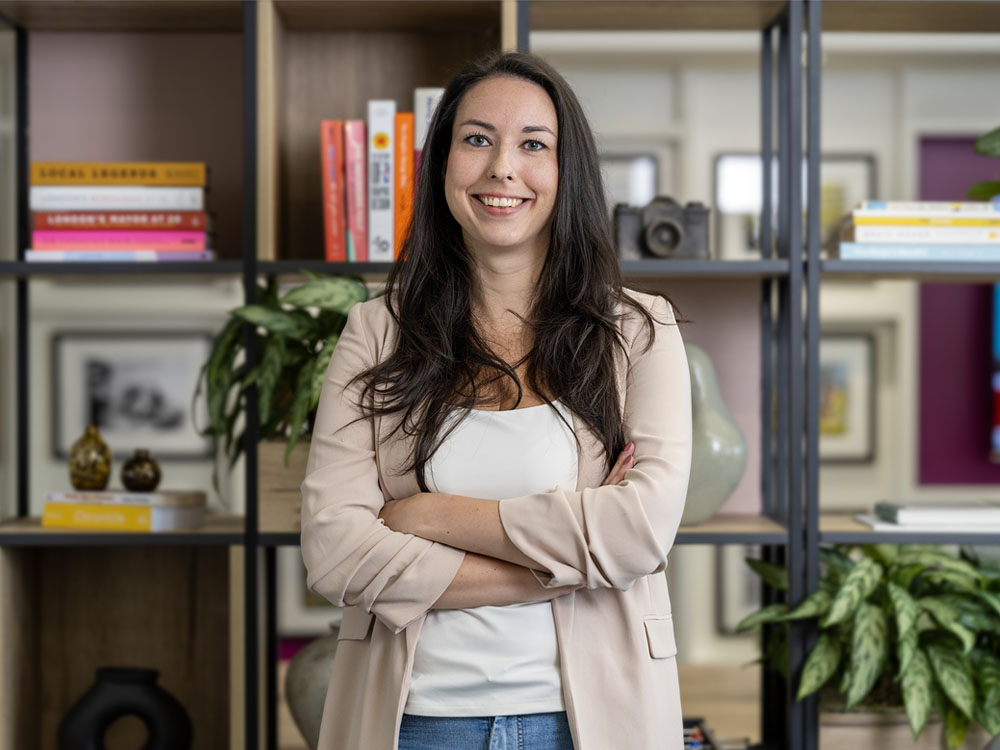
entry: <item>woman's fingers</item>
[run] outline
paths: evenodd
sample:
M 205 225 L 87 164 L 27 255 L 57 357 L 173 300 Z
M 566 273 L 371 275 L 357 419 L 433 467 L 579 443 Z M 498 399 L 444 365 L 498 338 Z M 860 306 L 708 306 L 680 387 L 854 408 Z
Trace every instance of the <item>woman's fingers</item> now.
M 617 484 L 624 480 L 625 474 L 634 464 L 634 443 L 629 442 L 626 447 L 620 454 L 614 465 L 606 478 L 601 486 Z

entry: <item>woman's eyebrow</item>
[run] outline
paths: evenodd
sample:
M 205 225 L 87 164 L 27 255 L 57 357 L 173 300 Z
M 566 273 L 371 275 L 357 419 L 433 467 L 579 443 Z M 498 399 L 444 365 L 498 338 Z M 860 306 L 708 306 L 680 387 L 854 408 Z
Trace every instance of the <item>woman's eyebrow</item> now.
M 461 123 L 458 127 L 464 127 L 470 125 L 478 127 L 491 132 L 496 132 L 497 128 L 493 125 L 484 121 L 474 119 L 470 119 Z M 555 133 L 549 128 L 545 126 L 525 126 L 521 131 L 525 133 L 546 132 L 555 137 Z

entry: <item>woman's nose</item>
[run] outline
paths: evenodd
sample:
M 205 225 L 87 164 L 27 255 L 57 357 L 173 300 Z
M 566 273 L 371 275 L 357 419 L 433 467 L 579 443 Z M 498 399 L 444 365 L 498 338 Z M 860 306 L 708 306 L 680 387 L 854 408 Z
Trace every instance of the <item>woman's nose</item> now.
M 503 181 L 514 181 L 514 171 L 511 162 L 506 153 L 503 149 L 498 149 L 496 157 L 491 165 L 490 174 L 490 178 Z

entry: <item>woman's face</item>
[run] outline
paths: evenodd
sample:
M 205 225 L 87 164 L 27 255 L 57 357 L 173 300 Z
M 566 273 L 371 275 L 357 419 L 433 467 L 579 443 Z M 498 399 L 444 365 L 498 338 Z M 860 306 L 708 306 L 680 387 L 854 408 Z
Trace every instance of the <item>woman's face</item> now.
M 547 93 L 538 85 L 518 78 L 498 77 L 480 82 L 466 92 L 457 109 L 444 181 L 446 200 L 453 216 L 462 228 L 466 245 L 474 255 L 506 253 L 512 251 L 546 252 L 558 185 L 557 144 L 558 130 L 556 110 Z

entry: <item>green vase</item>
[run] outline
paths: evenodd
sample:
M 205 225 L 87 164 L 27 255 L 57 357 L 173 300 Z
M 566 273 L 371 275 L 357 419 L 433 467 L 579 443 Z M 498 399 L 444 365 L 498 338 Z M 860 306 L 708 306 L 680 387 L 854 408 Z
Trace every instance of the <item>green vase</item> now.
M 156 489 L 162 477 L 158 463 L 149 454 L 148 450 L 142 449 L 137 449 L 134 454 L 123 466 L 121 472 L 121 480 L 124 487 L 128 490 L 135 492 L 151 492 Z
M 87 426 L 82 436 L 72 446 L 69 456 L 69 470 L 72 486 L 77 490 L 102 490 L 106 488 L 111 474 L 112 456 L 111 451 L 101 437 L 97 427 L 91 424 Z

